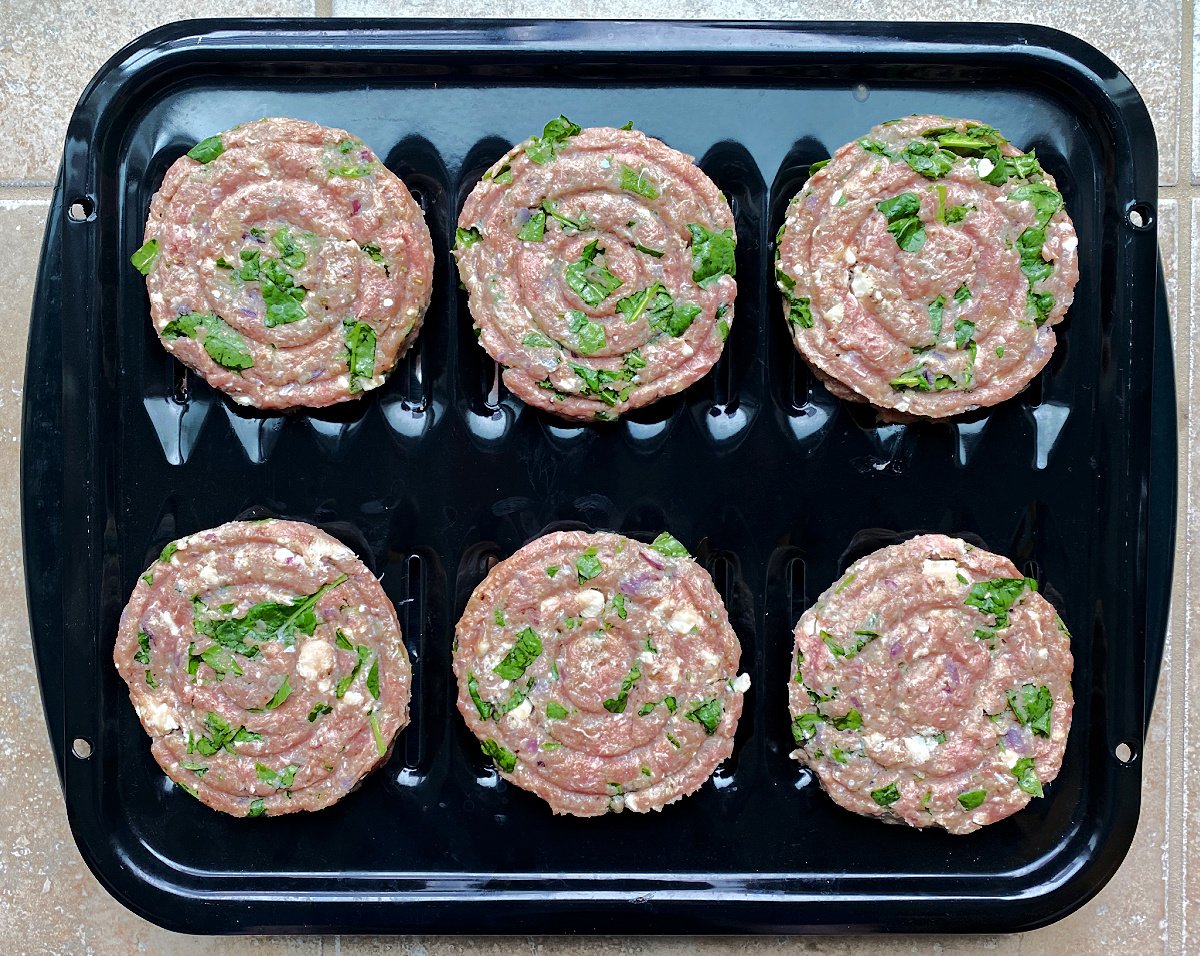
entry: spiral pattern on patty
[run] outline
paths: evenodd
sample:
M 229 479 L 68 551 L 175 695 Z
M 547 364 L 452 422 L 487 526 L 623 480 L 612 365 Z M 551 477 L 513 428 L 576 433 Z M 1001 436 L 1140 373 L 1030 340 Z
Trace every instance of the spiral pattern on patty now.
M 152 754 L 169 777 L 210 807 L 239 816 L 271 815 L 322 808 L 336 802 L 385 758 L 394 736 L 407 724 L 411 671 L 395 612 L 377 580 L 350 549 L 318 529 L 298 521 L 231 522 L 172 542 L 138 581 L 121 619 L 113 656 L 145 731 L 152 736 Z
M 430 301 L 433 251 L 423 214 L 402 182 L 359 139 L 344 131 L 293 119 L 272 118 L 246 124 L 205 140 L 172 165 L 151 204 L 143 245 L 132 260 L 147 277 L 153 325 L 166 349 L 240 404 L 266 409 L 331 405 L 379 387 L 416 334 Z
M 992 128 L 974 121 L 932 116 L 912 116 L 873 128 L 865 137 L 841 147 L 792 200 L 777 239 L 776 277 L 796 347 L 836 395 L 915 416 L 941 418 L 999 402 L 1019 392 L 1048 362 L 1056 342 L 1054 328 L 1070 306 L 1078 276 L 1078 240 L 1055 183 L 1032 152 L 1024 155 Z
M 720 357 L 731 325 L 736 292 L 733 217 L 726 199 L 691 158 L 633 129 L 580 128 L 562 116 L 548 123 L 542 135 L 517 145 L 492 166 L 469 196 L 461 213 L 455 252 L 482 347 L 504 368 L 504 383 L 525 402 L 567 418 L 611 420 L 626 411 L 681 391 L 704 375 Z
M 882 549 L 858 561 L 803 614 L 795 629 L 795 665 L 788 695 L 797 750 L 791 755 L 816 771 L 822 785 L 837 803 L 855 812 L 901 821 L 915 827 L 940 826 L 955 834 L 968 833 L 1020 810 L 1057 776 L 1064 753 L 1073 707 L 1070 635 L 1051 605 L 1008 559 L 942 535 L 925 535 Z
M 503 777 L 545 799 L 557 813 L 591 816 L 626 809 L 641 812 L 656 809 L 698 789 L 730 752 L 749 677 L 737 674 L 741 648 L 710 577 L 668 533 L 649 545 L 611 533 L 559 532 L 539 538 L 496 566 L 475 590 L 457 627 L 453 667 L 458 680 L 458 709 Z

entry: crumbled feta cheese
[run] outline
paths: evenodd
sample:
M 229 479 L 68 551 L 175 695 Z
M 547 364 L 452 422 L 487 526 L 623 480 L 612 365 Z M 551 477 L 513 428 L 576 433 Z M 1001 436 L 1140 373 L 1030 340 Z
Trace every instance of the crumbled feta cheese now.
M 831 205 L 838 205 L 843 197 L 843 190 L 839 188 L 831 196 L 829 201 Z
M 850 290 L 856 297 L 861 298 L 869 294 L 875 290 L 875 283 L 871 277 L 867 267 L 857 267 L 851 272 Z
M 917 764 L 921 764 L 927 761 L 932 754 L 935 744 L 932 744 L 923 737 L 919 735 L 911 735 L 904 738 L 904 743 L 909 753 L 911 760 Z
M 851 248 L 847 247 L 844 253 L 844 259 L 847 264 L 853 266 L 857 261 L 856 252 Z
M 300 648 L 296 665 L 296 671 L 301 677 L 310 680 L 326 676 L 332 672 L 335 661 L 335 655 L 333 646 L 325 641 L 313 639 L 305 641 Z
M 596 618 L 601 614 L 605 601 L 604 593 L 595 589 L 586 589 L 576 594 L 580 604 L 580 616 L 587 618 Z
M 935 560 L 925 559 L 923 563 L 922 573 L 926 577 L 936 578 L 947 584 L 959 584 L 957 577 L 960 568 L 954 560 Z
M 526 699 L 519 705 L 508 712 L 507 716 L 509 719 L 519 723 L 524 723 L 528 721 L 532 712 L 532 704 L 530 700 Z
M 981 179 L 986 177 L 993 171 L 995 167 L 993 162 L 985 157 L 978 160 L 977 167 L 977 171 Z
M 674 631 L 681 634 L 690 632 L 694 628 L 698 628 L 702 622 L 702 618 L 691 605 L 684 605 L 673 614 L 668 623 L 669 627 Z
M 1063 240 L 1062 245 L 1064 252 L 1072 252 L 1078 248 L 1078 240 L 1077 236 L 1069 236 Z
M 1001 759 L 1010 769 L 1015 766 L 1019 758 L 1015 750 L 1006 749 L 1001 752 Z
M 359 692 L 354 690 L 350 690 L 345 693 L 343 699 L 348 706 L 356 706 L 361 704 L 364 700 L 363 695 Z
M 743 694 L 748 691 L 751 685 L 751 679 L 748 673 L 742 673 L 735 678 L 732 683 L 732 688 L 734 692 Z
M 139 716 L 148 727 L 155 733 L 161 735 L 178 728 L 179 724 L 174 711 L 169 704 L 147 699 L 141 706 L 135 708 Z
M 844 317 L 844 307 L 841 302 L 837 302 L 824 311 L 824 317 L 826 321 L 835 324 L 841 322 Z

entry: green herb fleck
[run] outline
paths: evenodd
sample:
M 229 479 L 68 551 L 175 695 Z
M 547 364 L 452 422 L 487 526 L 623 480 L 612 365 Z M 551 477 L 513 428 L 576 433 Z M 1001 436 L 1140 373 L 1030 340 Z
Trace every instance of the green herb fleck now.
M 288 676 L 285 675 L 284 679 L 275 694 L 265 706 L 265 709 L 270 710 L 276 709 L 284 703 L 292 693 Z
M 551 719 L 562 719 L 568 717 L 569 710 L 556 701 L 548 701 L 545 709 L 547 717 Z

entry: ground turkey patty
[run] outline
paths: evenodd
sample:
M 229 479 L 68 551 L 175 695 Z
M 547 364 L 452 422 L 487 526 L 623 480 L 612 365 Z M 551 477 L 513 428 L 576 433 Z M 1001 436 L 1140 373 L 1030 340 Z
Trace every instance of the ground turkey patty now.
M 917 827 L 940 826 L 955 834 L 966 834 L 1018 811 L 1057 776 L 1063 757 L 1073 707 L 1070 635 L 1050 603 L 1037 593 L 1035 580 L 1022 578 L 1010 560 L 942 535 L 926 535 L 873 553 L 857 562 L 803 614 L 795 630 L 795 667 L 788 693 L 796 749 L 791 755 L 816 771 L 823 786 L 838 804 L 855 812 L 897 820 Z
M 503 381 L 524 402 L 568 418 L 610 420 L 627 411 L 681 391 L 704 375 L 720 357 L 732 323 L 735 294 L 734 224 L 728 201 L 691 158 L 633 129 L 583 128 L 561 116 L 547 124 L 542 134 L 517 145 L 492 166 L 469 196 L 461 213 L 455 252 L 482 347 L 504 368 Z
M 423 214 L 402 182 L 359 140 L 347 132 L 299 120 L 274 118 L 246 124 L 204 140 L 172 165 L 151 204 L 143 246 L 133 255 L 133 264 L 146 275 L 153 327 L 169 351 L 239 403 L 264 409 L 328 406 L 380 386 L 416 334 L 430 300 L 433 253 Z
M 328 806 L 341 798 L 385 758 L 394 736 L 407 724 L 411 671 L 393 607 L 375 578 L 349 548 L 311 525 L 289 521 L 233 522 L 173 541 L 139 580 L 121 619 L 113 657 L 145 730 L 153 737 L 152 753 L 169 777 L 211 807 L 237 816 L 273 815 Z
M 777 238 L 776 275 L 795 345 L 834 394 L 915 416 L 940 418 L 1001 402 L 1023 389 L 1048 361 L 1056 343 L 1054 328 L 1069 308 L 1078 276 L 1077 237 L 1053 178 L 1042 169 L 1034 153 L 1022 154 L 995 130 L 974 121 L 912 115 L 874 128 L 866 137 L 843 146 L 821 169 L 818 163 L 803 190 L 792 200 Z
M 456 629 L 454 660 L 459 710 L 504 778 L 544 798 L 557 813 L 591 816 L 624 810 L 654 811 L 698 789 L 730 752 L 749 677 L 737 674 L 741 647 L 710 577 L 674 538 L 665 532 L 650 545 L 612 533 L 558 532 L 539 538 L 496 566 L 475 590 Z

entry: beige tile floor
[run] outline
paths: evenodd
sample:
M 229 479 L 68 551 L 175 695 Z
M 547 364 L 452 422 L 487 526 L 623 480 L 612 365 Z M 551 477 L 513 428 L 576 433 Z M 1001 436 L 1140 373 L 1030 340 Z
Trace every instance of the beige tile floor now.
M 0 953 L 270 953 L 541 954 L 682 956 L 731 952 L 780 956 L 796 953 L 1179 953 L 1200 949 L 1200 858 L 1190 862 L 1188 834 L 1200 826 L 1200 777 L 1200 736 L 1189 695 L 1200 667 L 1200 641 L 1193 647 L 1187 637 L 1200 633 L 1200 605 L 1190 599 L 1200 583 L 1200 560 L 1193 561 L 1185 544 L 1200 541 L 1200 473 L 1181 463 L 1180 542 L 1170 634 L 1145 760 L 1142 817 L 1132 850 L 1122 869 L 1096 899 L 1055 926 L 1021 936 L 962 938 L 924 937 L 853 939 L 581 939 L 367 938 L 211 939 L 172 935 L 126 912 L 101 889 L 82 862 L 68 831 L 33 676 L 16 515 L 24 347 L 41 233 L 67 116 L 88 78 L 119 46 L 157 24 L 183 17 L 260 15 L 535 16 L 548 10 L 540 0 L 416 0 L 388 3 L 371 0 L 217 0 L 200 5 L 176 0 L 96 0 L 66 4 L 0 0 L 0 201 L 0 233 L 7 247 L 0 259 L 0 395 L 0 653 Z M 1191 3 L 1136 0 L 1111 6 L 1088 0 L 875 0 L 805 0 L 793 3 L 763 0 L 594 0 L 559 0 L 553 11 L 563 16 L 667 16 L 812 19 L 918 18 L 1044 22 L 1075 33 L 1108 53 L 1135 81 L 1151 109 L 1160 140 L 1160 234 L 1176 324 L 1180 448 L 1186 452 L 1200 439 L 1199 391 L 1192 349 L 1200 340 L 1192 275 L 1200 266 L 1200 125 L 1194 121 L 1192 76 L 1200 81 L 1200 42 Z M 1180 183 L 1180 147 L 1192 144 L 1190 182 Z

